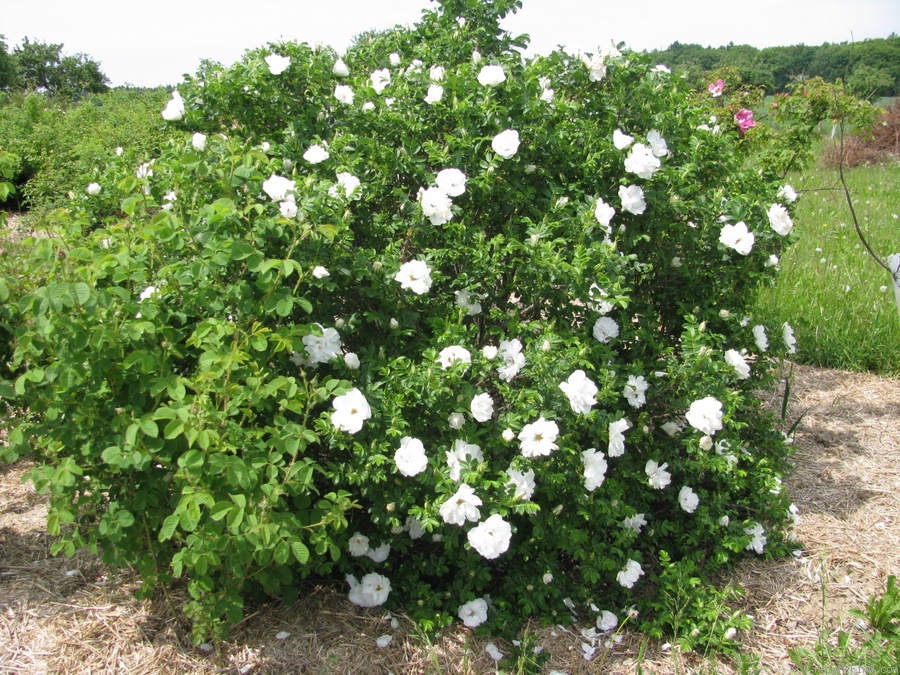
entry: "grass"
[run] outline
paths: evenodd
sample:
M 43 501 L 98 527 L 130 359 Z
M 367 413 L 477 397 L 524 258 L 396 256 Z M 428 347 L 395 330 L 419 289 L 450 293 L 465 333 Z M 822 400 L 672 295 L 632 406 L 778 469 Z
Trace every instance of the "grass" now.
M 789 179 L 801 195 L 794 223 L 801 239 L 781 257 L 781 274 L 776 287 L 763 289 L 758 300 L 758 315 L 773 326 L 788 322 L 794 327 L 798 340 L 796 360 L 804 364 L 859 371 L 868 371 L 887 376 L 900 376 L 900 320 L 889 274 L 868 254 L 857 233 L 836 170 L 817 166 Z M 900 252 L 900 162 L 881 166 L 861 166 L 844 171 L 861 229 L 873 250 L 884 260 L 889 254 Z

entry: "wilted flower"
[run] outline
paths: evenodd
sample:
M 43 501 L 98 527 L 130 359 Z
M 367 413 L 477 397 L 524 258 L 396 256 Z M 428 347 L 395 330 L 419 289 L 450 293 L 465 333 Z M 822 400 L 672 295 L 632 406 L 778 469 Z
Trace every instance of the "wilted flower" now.
M 358 389 L 355 388 L 345 394 L 335 398 L 332 404 L 336 411 L 332 413 L 331 419 L 332 425 L 343 431 L 354 434 L 361 430 L 364 421 L 371 417 L 371 409 L 364 396 Z
M 548 455 L 559 447 L 555 443 L 559 433 L 558 425 L 553 421 L 546 420 L 543 416 L 536 421 L 526 425 L 518 435 L 523 456 L 530 458 Z
M 497 514 L 493 514 L 467 533 L 467 539 L 473 548 L 486 559 L 494 559 L 508 550 L 512 534 L 510 524 Z
M 616 628 L 618 624 L 618 619 L 616 615 L 605 609 L 597 619 L 596 622 L 597 629 L 606 632 L 610 631 Z
M 488 643 L 485 647 L 485 652 L 495 661 L 499 661 L 503 659 L 504 655 L 494 643 Z
M 719 239 L 721 243 L 742 255 L 748 255 L 751 251 L 755 241 L 755 237 L 753 233 L 749 231 L 743 220 L 734 225 L 727 224 L 722 227 Z
M 478 82 L 484 86 L 497 87 L 506 80 L 506 76 L 502 67 L 498 65 L 487 65 L 482 67 L 477 77 Z
M 284 72 L 290 65 L 291 61 L 290 57 L 287 57 L 276 54 L 267 55 L 264 60 L 271 74 L 278 75 Z
M 400 282 L 401 288 L 410 290 L 419 295 L 426 293 L 430 288 L 432 284 L 431 272 L 425 261 L 417 260 L 413 260 L 403 264 L 394 278 L 394 280 Z
M 519 134 L 516 130 L 507 129 L 501 132 L 494 137 L 492 141 L 492 150 L 504 159 L 508 159 L 516 154 L 520 143 Z

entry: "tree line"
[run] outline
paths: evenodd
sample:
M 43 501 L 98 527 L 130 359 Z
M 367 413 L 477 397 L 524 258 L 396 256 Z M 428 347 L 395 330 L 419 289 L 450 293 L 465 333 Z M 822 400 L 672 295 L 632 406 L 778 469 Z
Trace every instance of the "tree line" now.
M 24 38 L 21 44 L 9 51 L 4 36 L 0 35 L 0 90 L 13 91 L 32 91 L 76 97 L 88 94 L 106 92 L 109 88 L 109 79 L 100 69 L 100 63 L 85 54 L 63 55 L 63 44 L 55 44 Z
M 798 45 L 760 49 L 747 45 L 730 44 L 718 47 L 705 47 L 695 44 L 672 43 L 667 49 L 650 52 L 662 63 L 674 70 L 685 72 L 700 86 L 704 86 L 710 75 L 724 68 L 736 69 L 744 84 L 762 87 L 768 95 L 789 91 L 793 83 L 816 77 L 832 82 L 842 80 L 850 92 L 859 97 L 869 99 L 900 95 L 900 36 L 892 33 L 889 37 L 816 46 Z

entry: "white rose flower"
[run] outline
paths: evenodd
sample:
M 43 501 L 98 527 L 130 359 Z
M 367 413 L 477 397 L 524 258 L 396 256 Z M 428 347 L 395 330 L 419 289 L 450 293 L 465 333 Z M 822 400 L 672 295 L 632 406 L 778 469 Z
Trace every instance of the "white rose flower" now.
M 648 477 L 648 481 L 651 487 L 655 489 L 662 489 L 669 485 L 671 481 L 671 474 L 666 470 L 669 464 L 665 463 L 660 465 L 654 460 L 648 460 L 645 465 L 645 472 Z
M 637 581 L 644 573 L 640 564 L 636 560 L 629 559 L 625 566 L 617 575 L 617 580 L 619 584 L 626 588 L 632 588 Z
M 332 404 L 336 411 L 332 413 L 331 419 L 332 425 L 343 431 L 354 434 L 361 430 L 364 421 L 371 417 L 371 409 L 364 396 L 358 389 L 355 388 L 345 394 L 335 398 Z
M 509 479 L 507 485 L 513 487 L 513 498 L 525 501 L 530 500 L 533 494 L 535 487 L 535 473 L 533 469 L 522 472 L 510 467 L 505 471 Z
M 185 107 L 184 102 L 180 94 L 177 90 L 174 90 L 171 98 L 162 112 L 163 119 L 167 121 L 179 121 L 183 119 L 185 112 Z
M 484 86 L 496 87 L 503 83 L 506 79 L 505 73 L 502 67 L 498 65 L 484 65 L 481 69 L 477 77 L 478 82 Z
M 323 328 L 318 324 L 322 331 L 321 335 L 308 334 L 302 337 L 302 341 L 309 358 L 309 362 L 313 364 L 320 363 L 325 363 L 340 355 L 341 351 L 341 341 L 339 333 L 333 328 Z
M 428 88 L 425 98 L 423 99 L 427 104 L 432 105 L 442 100 L 444 92 L 444 88 L 437 84 L 431 84 Z
M 428 460 L 424 450 L 424 446 L 420 440 L 408 436 L 401 439 L 400 447 L 396 451 L 394 455 L 394 461 L 397 468 L 402 475 L 409 477 L 417 475 L 427 468 Z
M 351 87 L 347 85 L 339 84 L 335 86 L 334 93 L 335 98 L 341 103 L 348 105 L 354 103 L 354 93 Z
M 340 77 L 345 77 L 349 76 L 350 72 L 348 67 L 346 63 L 340 58 L 333 64 L 332 72 L 335 76 Z
M 452 200 L 448 194 L 441 186 L 424 189 L 420 189 L 418 194 L 420 207 L 424 215 L 429 218 L 431 224 L 437 226 L 442 225 L 452 219 L 453 215 L 451 208 L 452 204 Z
M 558 425 L 553 421 L 546 420 L 543 416 L 536 421 L 526 425 L 518 435 L 522 455 L 528 458 L 532 458 L 540 456 L 546 456 L 558 448 L 555 442 L 559 433 Z
M 486 360 L 494 360 L 498 356 L 499 350 L 497 346 L 491 345 L 485 345 L 482 349 L 482 354 Z
M 573 372 L 569 377 L 567 381 L 559 384 L 559 388 L 565 393 L 568 398 L 571 407 L 574 412 L 581 414 L 586 414 L 590 412 L 592 406 L 596 404 L 595 397 L 599 390 L 594 382 L 589 379 L 584 371 L 579 369 Z
M 603 632 L 608 632 L 614 629 L 618 626 L 618 619 L 616 615 L 608 610 L 604 610 L 598 618 L 597 617 L 596 624 L 597 628 Z
M 330 276 L 329 271 L 325 267 L 321 266 L 317 266 L 313 268 L 312 276 L 318 279 L 324 278 Z
M 454 345 L 443 349 L 439 354 L 437 361 L 441 366 L 442 370 L 447 370 L 455 363 L 462 363 L 466 364 L 471 363 L 471 355 L 469 351 L 463 347 L 458 345 Z
M 686 417 L 691 426 L 705 434 L 712 436 L 723 427 L 723 422 L 722 403 L 715 398 L 710 396 L 693 402 L 691 405 Z
M 368 538 L 360 533 L 357 532 L 349 539 L 348 548 L 351 555 L 355 557 L 360 557 L 368 554 L 370 547 Z
M 603 199 L 598 198 L 595 208 L 594 214 L 597 221 L 606 229 L 608 234 L 611 230 L 610 223 L 616 212 L 615 208 L 608 204 Z
M 463 621 L 464 625 L 470 628 L 474 628 L 482 624 L 487 618 L 488 605 L 484 598 L 479 598 L 468 602 L 459 607 L 458 614 L 459 618 Z
M 330 155 L 326 149 L 321 144 L 312 144 L 303 155 L 303 159 L 312 164 L 317 164 L 328 159 Z
M 479 300 L 484 298 L 485 296 L 473 294 L 466 290 L 460 290 L 454 292 L 457 306 L 466 309 L 468 316 L 474 316 L 480 314 L 482 311 L 482 307 Z
M 526 362 L 525 356 L 522 352 L 522 344 L 517 338 L 510 341 L 501 341 L 498 349 L 498 353 L 504 364 L 498 368 L 498 373 L 503 380 L 510 383 L 512 380 L 524 366 Z
M 621 129 L 616 129 L 613 133 L 613 143 L 617 150 L 624 150 L 633 142 L 634 138 L 631 136 L 621 131 Z
M 467 538 L 471 546 L 486 559 L 495 559 L 500 555 L 508 550 L 512 534 L 510 524 L 497 514 L 493 514 L 467 533 Z
M 790 204 L 797 200 L 798 195 L 794 188 L 788 184 L 784 184 L 779 191 L 776 196 L 786 202 Z
M 762 525 L 757 522 L 751 527 L 744 529 L 745 534 L 752 536 L 750 543 L 746 546 L 746 550 L 753 550 L 758 554 L 762 555 L 767 541 Z
M 343 197 L 350 199 L 360 186 L 360 179 L 353 175 L 347 172 L 340 172 L 336 174 L 337 184 L 329 188 L 329 195 L 333 197 Z
M 271 74 L 278 75 L 284 72 L 290 65 L 291 61 L 290 57 L 287 57 L 276 54 L 269 54 L 264 60 Z
M 753 327 L 752 331 L 757 346 L 761 352 L 766 352 L 768 347 L 768 340 L 765 327 L 762 325 L 757 325 Z
M 582 452 L 582 456 L 584 468 L 583 473 L 585 479 L 584 484 L 586 490 L 592 491 L 599 487 L 603 484 L 608 466 L 603 453 L 598 451 L 594 447 Z
M 429 73 L 429 79 L 433 82 L 437 83 L 443 81 L 445 74 L 445 68 L 439 65 L 435 65 L 430 68 Z
M 635 215 L 639 215 L 644 213 L 646 209 L 646 204 L 643 190 L 638 186 L 633 185 L 627 186 L 623 185 L 618 188 L 618 195 L 621 201 L 622 207 L 624 210 Z
M 502 432 L 501 436 L 505 442 L 511 442 L 515 437 L 515 432 L 511 429 L 507 428 Z
M 751 251 L 755 241 L 755 235 L 749 231 L 743 220 L 734 225 L 727 224 L 722 227 L 719 239 L 721 243 L 742 255 L 748 255 Z
M 792 354 L 796 353 L 796 343 L 797 341 L 794 335 L 793 329 L 789 323 L 785 322 L 782 327 L 782 336 L 787 349 L 787 353 Z
M 374 573 L 369 573 L 363 577 L 361 581 L 350 590 L 349 599 L 353 604 L 364 607 L 373 607 L 381 605 L 386 601 L 391 589 L 391 585 L 389 579 L 381 575 Z
M 453 495 L 443 502 L 439 510 L 440 515 L 445 523 L 458 525 L 462 526 L 467 521 L 476 522 L 480 520 L 480 513 L 478 506 L 482 505 L 482 500 L 475 494 L 474 489 L 466 484 L 462 484 Z
M 679 504 L 684 511 L 688 513 L 693 513 L 696 509 L 699 503 L 699 498 L 689 486 L 683 486 L 680 491 L 678 497 Z
M 645 404 L 646 400 L 645 393 L 650 386 L 643 376 L 636 376 L 630 375 L 623 390 L 623 394 L 631 406 L 635 408 L 640 408 Z
M 286 218 L 290 219 L 296 217 L 298 210 L 296 203 L 293 199 L 293 195 L 290 195 L 290 198 L 280 202 L 279 207 L 280 213 Z
M 494 152 L 503 158 L 508 159 L 515 155 L 519 147 L 520 141 L 518 131 L 509 129 L 501 132 L 494 137 L 491 144 Z
M 425 261 L 417 260 L 413 260 L 403 264 L 393 279 L 399 282 L 402 289 L 408 289 L 416 294 L 421 295 L 427 292 L 430 288 L 432 284 L 431 272 Z
M 391 549 L 391 545 L 389 543 L 385 543 L 377 548 L 369 550 L 365 555 L 378 564 L 387 559 Z
M 456 439 L 452 450 L 445 452 L 451 480 L 455 481 L 459 481 L 461 477 L 462 462 L 474 461 L 479 462 L 484 460 L 483 452 L 477 444 L 468 443 L 461 439 Z
M 448 168 L 440 171 L 436 176 L 435 180 L 437 187 L 441 189 L 447 196 L 452 197 L 460 196 L 465 192 L 466 180 L 466 176 L 461 170 L 454 168 Z
M 371 101 L 367 101 L 363 104 L 362 109 L 363 111 L 367 112 L 375 110 L 375 104 Z
M 641 532 L 642 527 L 646 525 L 647 521 L 644 513 L 639 513 L 623 520 L 622 524 L 624 528 L 630 529 L 637 533 Z
M 725 352 L 725 361 L 735 369 L 739 379 L 748 379 L 750 376 L 750 367 L 746 360 L 741 353 L 734 349 L 730 349 Z
M 486 392 L 474 396 L 470 404 L 470 409 L 472 414 L 476 421 L 481 422 L 485 422 L 491 419 L 494 411 L 494 403 L 492 397 Z
M 379 69 L 372 72 L 370 76 L 370 82 L 373 89 L 379 94 L 390 84 L 391 78 L 390 73 L 388 69 Z
M 628 419 L 623 418 L 608 425 L 609 440 L 608 447 L 608 453 L 609 457 L 618 457 L 624 454 L 624 440 L 625 442 L 624 432 L 631 428 L 631 424 Z
M 786 208 L 781 203 L 773 203 L 770 207 L 767 213 L 770 225 L 775 232 L 783 236 L 788 235 L 793 226 L 792 220 Z
M 603 343 L 608 343 L 612 339 L 618 337 L 619 333 L 619 325 L 615 320 L 609 317 L 604 316 L 597 319 L 593 328 L 593 336 L 599 341 Z
M 101 187 L 99 183 L 93 182 L 86 186 L 86 191 L 89 195 L 94 196 L 99 195 L 101 191 Z
M 659 159 L 654 155 L 649 147 L 640 143 L 633 145 L 629 154 L 624 161 L 624 167 L 627 172 L 633 173 L 644 179 L 650 179 L 661 164 Z
M 665 139 L 663 138 L 658 130 L 652 129 L 647 135 L 647 140 L 650 145 L 652 152 L 655 157 L 661 158 L 667 156 L 669 152 Z
M 420 521 L 412 515 L 408 515 L 406 520 L 404 529 L 408 530 L 410 538 L 414 540 L 420 539 L 424 534 L 425 532 Z
M 451 413 L 448 419 L 448 423 L 451 428 L 455 430 L 461 429 L 465 422 L 465 416 L 461 413 L 455 412 Z
M 401 64 L 401 58 L 399 54 L 394 52 L 389 55 L 389 61 L 391 66 L 396 67 Z
M 289 179 L 275 174 L 272 174 L 262 185 L 263 190 L 269 197 L 273 201 L 281 202 L 287 198 L 288 194 L 295 190 L 295 181 Z
M 357 354 L 353 352 L 349 352 L 344 355 L 344 360 L 345 364 L 348 368 L 352 370 L 356 370 L 360 368 L 360 360 Z

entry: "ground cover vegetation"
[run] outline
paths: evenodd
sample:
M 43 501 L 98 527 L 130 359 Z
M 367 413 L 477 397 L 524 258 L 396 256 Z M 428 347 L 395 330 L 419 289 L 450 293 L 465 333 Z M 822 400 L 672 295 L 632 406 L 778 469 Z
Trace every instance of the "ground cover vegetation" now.
M 497 21 L 520 3 L 444 1 L 415 27 L 374 34 L 345 53 L 288 43 L 253 50 L 230 68 L 210 63 L 175 90 L 161 114 L 176 132 L 157 154 L 140 156 L 110 151 L 66 206 L 43 219 L 41 235 L 23 241 L 14 266 L 4 257 L 3 326 L 10 338 L 0 395 L 20 413 L 10 418 L 6 459 L 27 453 L 40 461 L 31 476 L 49 495 L 54 552 L 97 549 L 109 565 L 136 567 L 148 593 L 183 578 L 196 639 L 221 633 L 253 597 L 295 596 L 299 578 L 345 576 L 354 604 L 401 608 L 427 629 L 455 620 L 486 630 L 519 625 L 526 616 L 556 622 L 590 611 L 602 633 L 628 622 L 655 636 L 678 630 L 686 640 L 724 648 L 748 619 L 728 610 L 709 576 L 747 555 L 775 557 L 794 549 L 784 532 L 795 516 L 780 483 L 790 468 L 785 421 L 764 410 L 755 392 L 775 380 L 781 358 L 796 351 L 792 327 L 752 317 L 756 290 L 775 279 L 779 258 L 792 242 L 796 193 L 784 176 L 803 164 L 818 120 L 837 117 L 862 127 L 872 110 L 821 80 L 777 101 L 769 124 L 753 119 L 762 91 L 740 88 L 728 73 L 699 92 L 648 56 L 608 47 L 586 55 L 560 52 L 526 62 Z

